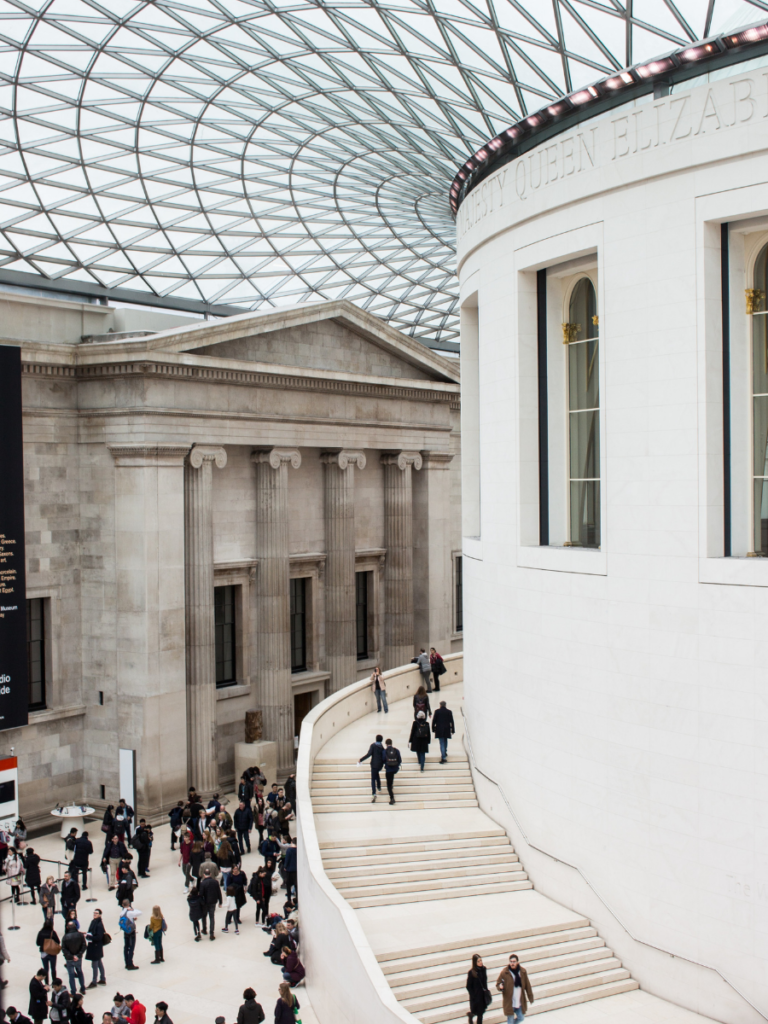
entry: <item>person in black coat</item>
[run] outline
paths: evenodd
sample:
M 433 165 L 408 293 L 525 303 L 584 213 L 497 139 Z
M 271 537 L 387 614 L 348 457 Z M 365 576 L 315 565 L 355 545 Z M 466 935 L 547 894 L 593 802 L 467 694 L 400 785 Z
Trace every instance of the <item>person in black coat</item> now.
M 468 973 L 466 986 L 469 996 L 470 1009 L 467 1015 L 469 1024 L 472 1024 L 473 1015 L 477 1017 L 477 1024 L 482 1024 L 484 1014 L 490 1003 L 488 997 L 489 993 L 487 981 L 487 971 L 479 954 L 474 954 L 472 958 L 472 966 Z
M 31 1024 L 30 1019 L 22 1014 L 13 1006 L 9 1006 L 6 1012 L 7 1018 L 12 1024 Z
M 377 735 L 375 742 L 371 744 L 367 753 L 358 761 L 358 765 L 370 758 L 371 762 L 371 774 L 372 802 L 376 802 L 377 792 L 381 793 L 381 783 L 380 774 L 381 770 L 384 766 L 384 756 L 383 735 Z
M 418 711 L 416 720 L 413 722 L 409 739 L 409 745 L 412 752 L 416 753 L 419 764 L 422 772 L 424 771 L 426 754 L 429 748 L 431 735 L 430 728 L 423 711 Z
M 256 1000 L 256 993 L 253 989 L 249 987 L 243 993 L 244 1002 L 238 1010 L 237 1020 L 237 1024 L 261 1024 L 265 1019 L 265 1014 L 261 1005 Z
M 218 881 L 203 869 L 203 875 L 198 888 L 204 908 L 204 920 L 203 931 L 206 932 L 206 922 L 209 927 L 209 940 L 214 941 L 215 914 L 216 906 L 222 907 L 223 903 L 222 891 Z
M 33 906 L 36 902 L 35 897 L 35 891 L 39 892 L 41 885 L 40 862 L 41 858 L 35 852 L 33 848 L 28 847 L 24 854 L 25 874 L 25 882 L 31 894 Z
M 434 713 L 432 727 L 435 737 L 439 742 L 441 754 L 441 759 L 440 763 L 446 763 L 447 759 L 447 748 L 448 740 L 455 734 L 455 727 L 453 713 L 447 707 L 445 701 L 441 701 L 438 710 Z
M 250 834 L 254 824 L 253 814 L 251 809 L 250 802 L 241 798 L 238 808 L 235 811 L 233 817 L 233 824 L 237 834 L 237 839 L 241 854 L 245 854 L 247 845 L 247 852 L 251 853 Z
M 45 983 L 46 975 L 46 969 L 42 968 L 37 971 L 35 975 L 31 980 L 29 986 L 30 998 L 28 1012 L 35 1024 L 40 1024 L 44 1021 L 48 1014 L 47 999 L 48 987 Z
M 72 877 L 77 880 L 79 872 L 82 876 L 82 889 L 87 891 L 87 874 L 89 866 L 89 857 L 93 852 L 93 846 L 88 837 L 88 832 L 84 831 L 79 838 L 75 840 L 73 856 L 71 863 Z
M 81 895 L 80 887 L 75 878 L 71 876 L 69 871 L 65 872 L 61 888 L 61 907 L 62 913 L 66 918 L 66 912 L 71 909 L 75 909 L 80 899 Z
M 55 944 L 60 946 L 60 940 L 58 935 L 53 926 L 53 919 L 47 919 L 38 933 L 36 941 L 40 953 L 45 976 L 47 983 L 49 968 L 51 972 L 51 980 L 56 977 L 56 971 L 57 953 L 45 952 L 44 945 L 46 940 L 50 940 Z
M 104 939 L 106 933 L 100 909 L 96 909 L 93 914 L 93 918 L 86 934 L 86 939 L 88 943 L 85 959 L 91 962 L 93 975 L 92 981 L 87 988 L 95 988 L 98 984 L 105 985 L 106 981 L 103 961 Z
M 193 925 L 194 933 L 196 942 L 200 942 L 201 932 L 201 927 L 200 923 L 204 913 L 204 905 L 196 885 L 192 885 L 187 896 L 189 912 L 189 918 Z

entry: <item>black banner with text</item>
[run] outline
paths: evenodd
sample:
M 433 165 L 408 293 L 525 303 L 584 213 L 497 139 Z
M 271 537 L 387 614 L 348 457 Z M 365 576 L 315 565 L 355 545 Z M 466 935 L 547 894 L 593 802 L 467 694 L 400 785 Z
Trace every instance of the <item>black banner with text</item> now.
M 0 346 L 0 730 L 22 726 L 28 723 L 27 634 L 26 610 L 23 452 L 21 375 L 21 353 L 18 347 Z

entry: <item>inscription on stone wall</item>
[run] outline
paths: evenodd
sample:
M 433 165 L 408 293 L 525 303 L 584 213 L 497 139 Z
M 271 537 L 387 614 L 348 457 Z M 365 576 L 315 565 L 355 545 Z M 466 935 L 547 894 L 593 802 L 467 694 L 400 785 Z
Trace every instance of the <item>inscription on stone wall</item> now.
M 458 237 L 502 207 L 525 203 L 543 189 L 554 184 L 647 152 L 747 125 L 768 127 L 768 71 L 724 80 L 683 93 L 649 101 L 603 116 L 593 124 L 581 125 L 571 132 L 543 143 L 509 163 L 474 189 L 460 206 L 458 218 Z

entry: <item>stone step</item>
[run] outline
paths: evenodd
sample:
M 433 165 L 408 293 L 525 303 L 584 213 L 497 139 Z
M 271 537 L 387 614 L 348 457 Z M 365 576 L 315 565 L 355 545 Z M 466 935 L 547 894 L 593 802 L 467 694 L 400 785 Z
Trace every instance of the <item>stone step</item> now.
M 414 799 L 428 799 L 450 801 L 456 798 L 467 799 L 476 796 L 472 785 L 451 787 L 423 785 L 404 788 L 395 788 L 394 793 L 396 803 L 406 803 Z M 365 786 L 311 791 L 312 803 L 321 806 L 325 805 L 330 801 L 345 803 L 349 801 L 372 802 L 372 792 L 369 784 Z M 377 792 L 377 797 L 388 802 L 389 798 L 388 792 L 384 785 Z
M 530 975 L 553 967 L 604 960 L 612 956 L 612 952 L 598 936 L 571 943 L 562 943 L 530 949 L 516 945 L 512 947 L 524 961 Z M 414 979 L 419 978 L 417 985 L 426 985 L 441 979 L 464 979 L 471 964 L 471 958 L 464 958 L 426 968 L 421 966 L 386 974 L 389 985 L 394 990 L 414 984 Z M 500 971 L 506 964 L 511 946 L 508 942 L 503 946 L 503 950 L 493 954 L 487 954 L 485 944 L 481 943 L 478 948 L 483 951 L 483 959 L 490 977 L 496 969 Z
M 517 854 L 512 853 L 510 848 L 493 848 L 495 852 L 484 854 L 470 852 L 459 859 L 455 855 L 450 859 L 440 859 L 424 860 L 424 866 L 429 865 L 428 870 L 442 869 L 448 871 L 475 869 L 497 864 L 506 864 L 519 861 Z M 325 863 L 326 873 L 330 879 L 351 879 L 357 877 L 369 878 L 373 869 L 379 875 L 389 875 L 403 871 L 403 865 L 412 859 L 401 855 L 381 864 L 372 864 L 368 861 L 355 865 L 331 868 Z
M 390 837 L 377 837 L 375 847 L 388 849 L 392 845 L 415 844 L 422 843 L 427 844 L 437 842 L 441 843 L 474 840 L 481 840 L 502 837 L 508 841 L 505 831 L 500 828 L 489 828 L 481 830 L 467 830 L 460 832 L 448 833 L 438 838 L 434 835 L 421 835 L 409 837 L 396 836 Z M 321 850 L 333 849 L 360 848 L 360 839 L 349 839 L 347 840 L 320 841 L 319 846 Z
M 527 930 L 484 936 L 481 945 L 484 953 L 508 952 L 515 951 L 521 954 L 523 950 L 552 945 L 563 942 L 580 941 L 597 937 L 596 929 L 590 925 L 586 918 Z M 477 952 L 477 942 L 455 941 L 449 943 L 433 945 L 428 949 L 401 950 L 378 954 L 377 961 L 385 966 L 381 969 L 386 973 L 392 970 L 404 970 L 413 965 L 414 969 L 447 962 L 451 959 L 471 960 L 472 953 Z
M 456 1002 L 464 998 L 466 978 L 466 974 L 438 981 L 429 982 L 412 981 L 409 985 L 397 987 L 395 994 L 398 1001 L 403 1002 L 411 1012 L 438 1007 L 448 1002 Z M 528 970 L 535 993 L 542 985 L 571 980 L 599 973 L 604 973 L 622 968 L 621 961 L 607 952 L 606 956 L 587 961 L 559 965 L 538 973 Z M 495 992 L 495 980 L 489 972 L 489 984 L 491 991 Z M 499 969 L 504 966 L 504 962 L 500 962 Z M 490 966 L 483 958 L 485 965 Z
M 449 752 L 446 764 L 440 765 L 439 749 L 434 753 L 430 752 L 426 754 L 425 762 L 427 766 L 433 765 L 444 769 L 453 765 L 469 765 L 467 756 L 458 752 L 454 753 Z M 355 760 L 343 761 L 332 758 L 316 758 L 313 763 L 313 770 L 319 767 L 326 768 L 354 768 L 359 769 L 370 762 L 364 762 L 359 766 Z M 401 749 L 402 762 L 401 771 L 408 766 L 418 766 L 418 760 L 410 751 Z
M 422 773 L 417 762 L 410 764 L 404 764 L 396 774 L 396 778 L 410 778 L 427 774 L 436 779 L 443 779 L 448 780 L 463 777 L 471 777 L 471 771 L 467 762 L 425 764 L 425 769 Z M 351 765 L 321 766 L 314 769 L 312 775 L 313 780 L 321 779 L 331 781 L 343 780 L 349 778 L 370 777 L 370 767 L 366 764 L 358 766 L 356 763 Z M 385 774 L 383 767 L 380 774 Z
M 349 801 L 340 806 L 338 802 L 333 801 L 329 804 L 318 806 L 313 803 L 313 812 L 317 814 L 328 813 L 339 813 L 355 811 L 375 811 L 396 813 L 397 807 L 409 810 L 418 809 L 445 809 L 447 802 L 432 798 L 423 800 L 408 800 L 402 803 L 398 797 L 394 809 L 385 798 L 374 803 L 369 798 L 366 803 Z M 476 799 L 462 799 L 453 800 L 450 804 L 450 808 L 477 807 L 478 803 Z
M 417 869 L 386 876 L 386 881 L 379 882 L 377 878 L 368 878 L 362 887 L 367 890 L 379 892 L 393 892 L 414 891 L 424 887 L 426 883 L 439 883 L 442 887 L 466 884 L 467 878 L 472 878 L 481 883 L 510 879 L 515 880 L 527 877 L 519 864 L 507 862 L 479 872 L 473 867 L 462 868 L 451 871 L 440 869 L 429 870 Z M 338 891 L 345 895 L 353 889 L 357 893 L 361 888 L 361 879 L 337 879 L 334 884 Z
M 352 897 L 347 893 L 343 895 L 354 909 L 369 907 L 421 902 L 509 892 L 533 888 L 532 884 L 528 879 L 523 881 L 513 881 L 497 882 L 460 888 L 436 888 L 426 892 L 422 891 L 360 897 Z
M 534 991 L 535 1001 L 527 1010 L 528 1015 L 569 1006 L 639 988 L 639 984 L 629 977 L 629 972 L 622 968 L 616 971 L 606 972 L 606 976 L 592 975 L 582 980 L 587 983 L 581 986 L 577 981 L 565 982 L 550 987 L 560 991 Z M 417 1014 L 423 1024 L 452 1024 L 467 1020 L 468 1001 L 465 990 L 463 1000 L 436 1009 L 422 1011 Z M 484 1024 L 501 1024 L 506 1020 L 501 1009 L 500 993 L 494 992 L 494 1002 L 484 1017 Z
M 427 785 L 431 787 L 445 789 L 460 786 L 473 786 L 471 775 L 454 773 L 451 777 L 441 776 L 435 773 L 419 772 L 411 775 L 395 776 L 394 783 L 394 789 L 410 789 L 415 787 Z M 337 779 L 313 778 L 311 788 L 312 792 L 345 790 L 349 789 L 364 788 L 370 793 L 371 778 L 369 774 L 360 777 L 350 776 Z M 380 773 L 381 783 L 385 787 L 385 780 L 384 773 Z
M 424 853 L 434 859 L 443 857 L 450 858 L 462 851 L 477 853 L 483 852 L 487 849 L 498 852 L 502 849 L 513 849 L 506 834 L 482 839 L 477 838 L 453 840 L 441 840 L 409 842 L 405 836 L 396 841 L 388 841 L 389 845 L 382 845 L 379 839 L 369 845 L 362 845 L 362 840 L 357 847 L 348 851 L 331 849 L 323 849 L 323 859 L 326 867 L 333 867 L 369 863 L 386 863 L 387 859 L 401 854 L 414 855 Z

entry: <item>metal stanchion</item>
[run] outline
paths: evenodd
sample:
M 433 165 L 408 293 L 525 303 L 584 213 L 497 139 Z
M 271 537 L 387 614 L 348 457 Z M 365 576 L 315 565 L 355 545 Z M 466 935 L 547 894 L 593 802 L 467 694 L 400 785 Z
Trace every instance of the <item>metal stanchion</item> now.
M 89 891 L 93 892 L 93 881 L 92 868 L 87 868 L 89 883 Z M 86 899 L 86 902 L 96 902 L 98 898 L 91 896 Z
M 11 898 L 10 902 L 12 911 L 12 924 L 9 928 L 9 930 L 20 930 L 20 926 L 16 925 L 15 920 L 15 901 Z

